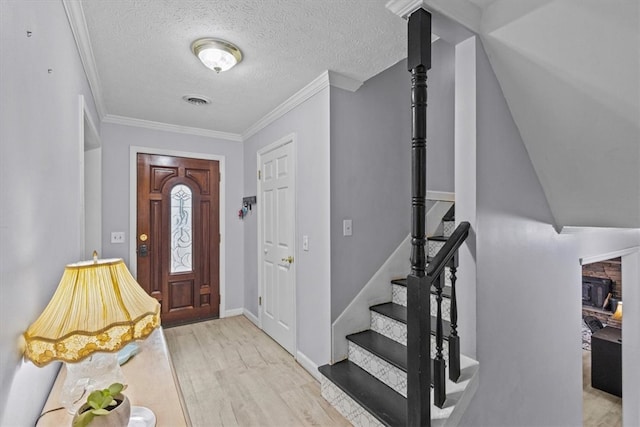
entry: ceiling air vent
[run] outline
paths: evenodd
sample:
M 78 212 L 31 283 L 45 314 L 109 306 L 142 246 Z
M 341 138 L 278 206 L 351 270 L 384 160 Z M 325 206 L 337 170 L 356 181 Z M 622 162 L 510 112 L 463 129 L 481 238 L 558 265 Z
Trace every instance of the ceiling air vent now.
M 185 95 L 184 97 L 183 95 L 183 100 L 188 103 L 194 105 L 206 105 L 211 103 L 210 99 L 200 95 Z

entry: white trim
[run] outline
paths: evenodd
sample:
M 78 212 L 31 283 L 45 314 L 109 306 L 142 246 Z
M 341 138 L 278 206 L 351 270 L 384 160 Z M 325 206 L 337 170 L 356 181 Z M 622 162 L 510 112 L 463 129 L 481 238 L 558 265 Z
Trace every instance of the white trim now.
M 243 310 L 243 315 L 257 327 L 261 329 L 261 323 L 259 319 L 252 313 L 247 309 L 245 307 Z
M 355 92 L 362 86 L 363 82 L 359 80 L 351 78 L 339 73 L 332 71 L 328 71 L 329 82 L 331 86 L 346 90 L 351 92 Z
M 427 191 L 426 198 L 427 200 L 442 201 L 455 202 L 455 193 L 453 192 L 428 191 Z
M 294 162 L 293 169 L 293 203 L 294 233 L 292 245 L 292 251 L 295 257 L 298 258 L 297 247 L 297 193 L 297 151 L 296 134 L 292 133 L 258 150 L 256 154 L 257 170 L 261 170 L 261 162 L 262 156 L 287 144 L 292 144 L 292 154 Z M 263 205 L 261 197 L 262 180 L 258 179 L 258 175 L 256 173 L 256 188 L 258 224 L 257 228 L 258 242 L 257 240 L 258 284 L 258 294 L 260 298 L 263 294 L 263 284 L 264 280 L 262 272 L 262 267 L 263 253 L 261 244 L 262 240 L 262 223 Z M 293 346 L 294 352 L 297 348 L 297 265 L 295 262 L 289 267 L 294 269 L 293 274 L 294 279 L 293 294 L 294 305 L 293 312 L 293 334 L 294 344 Z M 258 322 L 262 330 L 262 306 L 258 304 Z
M 244 314 L 244 309 L 242 308 L 238 308 L 234 309 L 227 310 L 223 313 L 222 311 L 220 314 L 220 318 L 224 318 L 242 315 Z
M 423 0 L 390 0 L 384 5 L 388 10 L 406 20 L 412 13 L 421 8 L 422 8 L 424 3 Z
M 321 379 L 321 375 L 318 370 L 318 365 L 314 363 L 311 359 L 301 352 L 297 351 L 295 358 L 297 362 L 319 382 Z
M 242 140 L 245 141 L 258 132 L 279 118 L 319 92 L 329 86 L 329 75 L 328 71 L 324 71 L 323 73 L 297 92 L 273 110 L 248 128 L 242 134 Z
M 482 9 L 469 1 L 435 0 L 391 0 L 386 3 L 385 7 L 391 12 L 405 19 L 418 9 L 422 8 L 433 14 L 436 12 L 449 18 L 455 21 L 477 33 L 479 32 L 482 15 Z M 435 19 L 438 18 L 436 13 Z
M 96 108 L 99 118 L 104 118 L 106 111 L 102 95 L 102 90 L 93 52 L 81 1 L 62 0 L 63 5 L 77 46 L 80 57 L 93 97 Z
M 130 198 L 129 241 L 130 247 L 129 264 L 129 268 L 133 276 L 137 277 L 136 235 L 137 219 L 137 154 L 142 153 L 210 160 L 214 160 L 219 162 L 220 181 L 219 186 L 219 231 L 221 239 L 219 249 L 219 286 L 220 300 L 219 313 L 226 313 L 226 307 L 225 301 L 226 295 L 226 193 L 225 189 L 226 177 L 226 157 L 222 155 L 181 151 L 137 146 L 130 146 Z
M 631 247 L 626 249 L 615 251 L 603 254 L 586 257 L 580 258 L 580 264 L 583 265 L 603 261 L 632 254 L 636 252 L 640 251 L 640 247 L 636 246 L 637 247 Z
M 77 259 L 87 259 L 86 246 L 86 206 L 85 189 L 87 177 L 85 171 L 86 167 L 85 163 L 85 152 L 92 150 L 101 149 L 101 139 L 87 106 L 84 95 L 80 94 L 78 97 L 79 101 L 79 129 L 79 141 L 80 149 L 79 156 L 80 178 L 79 195 L 80 193 L 80 217 L 79 221 L 80 231 L 80 257 Z M 99 257 L 102 252 L 102 247 L 95 248 L 99 253 Z M 102 171 L 93 171 L 100 175 Z M 100 216 L 99 222 L 102 223 L 101 212 Z M 102 236 L 102 228 L 100 228 L 100 236 Z M 102 238 L 100 238 L 100 243 L 102 242 Z
M 115 115 L 108 114 L 101 120 L 105 123 L 115 124 L 138 127 L 155 130 L 207 137 L 238 142 L 242 142 L 242 136 L 239 134 L 224 132 L 192 127 L 183 126 L 164 123 Z
M 84 95 L 79 95 L 78 125 L 78 152 L 79 180 L 78 184 L 79 198 L 79 216 L 78 220 L 79 228 L 79 258 L 80 260 L 84 259 L 85 249 L 85 167 L 85 131 L 84 127 L 85 107 Z

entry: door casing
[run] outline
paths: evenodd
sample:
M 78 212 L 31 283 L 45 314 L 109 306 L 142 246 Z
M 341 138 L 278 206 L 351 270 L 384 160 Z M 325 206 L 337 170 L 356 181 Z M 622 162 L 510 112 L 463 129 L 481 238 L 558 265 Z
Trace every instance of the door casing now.
M 219 170 L 221 177 L 219 188 L 219 231 L 221 236 L 219 250 L 219 286 L 220 298 L 219 317 L 222 318 L 227 316 L 225 308 L 226 306 L 226 251 L 225 204 L 226 206 L 225 189 L 225 180 L 226 176 L 225 163 L 225 156 L 212 154 L 188 152 L 137 146 L 130 146 L 130 209 L 129 232 L 129 267 L 133 276 L 137 277 L 136 230 L 137 222 L 137 154 L 142 153 L 210 160 L 214 160 L 219 162 Z
M 294 234 L 292 243 L 292 247 L 294 256 L 294 263 L 298 262 L 297 243 L 297 156 L 296 134 L 292 133 L 264 147 L 257 151 L 256 162 L 257 160 L 256 177 L 257 209 L 258 217 L 257 232 L 257 250 L 258 254 L 257 259 L 258 263 L 257 267 L 258 273 L 258 294 L 260 298 L 263 294 L 264 284 L 264 279 L 262 271 L 263 256 L 262 243 L 262 215 L 264 214 L 260 197 L 260 193 L 261 183 L 258 177 L 257 171 L 261 170 L 261 163 L 263 155 L 289 143 L 292 144 L 293 170 L 292 175 L 294 184 L 293 199 L 293 211 L 292 216 L 294 220 Z M 294 272 L 293 299 L 294 303 L 293 314 L 293 328 L 294 352 L 293 356 L 297 358 L 297 266 L 294 266 Z M 258 305 L 258 325 L 262 330 L 263 314 L 262 306 Z

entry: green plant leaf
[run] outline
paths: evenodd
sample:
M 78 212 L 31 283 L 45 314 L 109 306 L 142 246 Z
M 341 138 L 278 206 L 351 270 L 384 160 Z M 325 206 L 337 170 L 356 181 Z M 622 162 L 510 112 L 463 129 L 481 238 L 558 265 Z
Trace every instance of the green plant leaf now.
M 111 395 L 114 396 L 121 392 L 124 388 L 124 387 L 122 384 L 118 383 L 113 383 L 108 389 Z
M 92 421 L 95 416 L 91 411 L 88 411 L 81 414 L 76 418 L 75 418 L 73 422 L 72 427 L 85 427 Z
M 110 411 L 109 411 L 105 409 L 99 408 L 101 409 L 95 409 L 90 412 L 94 414 L 95 415 L 108 415 Z

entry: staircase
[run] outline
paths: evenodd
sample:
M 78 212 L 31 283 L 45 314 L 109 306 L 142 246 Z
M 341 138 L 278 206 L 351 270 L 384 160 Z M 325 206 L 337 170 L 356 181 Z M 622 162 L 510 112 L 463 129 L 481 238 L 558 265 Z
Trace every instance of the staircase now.
M 370 329 L 347 336 L 348 344 L 348 359 L 333 364 L 320 366 L 322 396 L 355 426 L 408 426 L 407 400 L 407 279 L 403 278 L 390 281 L 392 301 L 370 307 Z M 457 382 L 447 380 L 446 385 L 447 398 L 441 408 L 433 404 L 433 394 L 431 394 L 431 425 L 454 425 L 463 411 L 462 404 L 470 400 L 470 396 L 465 392 L 476 376 L 478 362 L 460 355 L 460 366 L 461 374 Z M 443 338 L 442 353 L 445 360 L 449 358 L 448 338 L 451 332 L 451 298 L 453 293 L 450 267 L 445 267 L 441 309 Z M 428 242 L 429 261 L 441 251 L 452 234 L 455 226 L 454 207 L 444 217 L 441 225 L 442 235 L 429 237 Z M 432 286 L 430 295 L 431 327 L 431 355 L 433 372 L 433 360 L 437 355 L 437 290 Z M 445 378 L 449 377 L 448 367 Z

